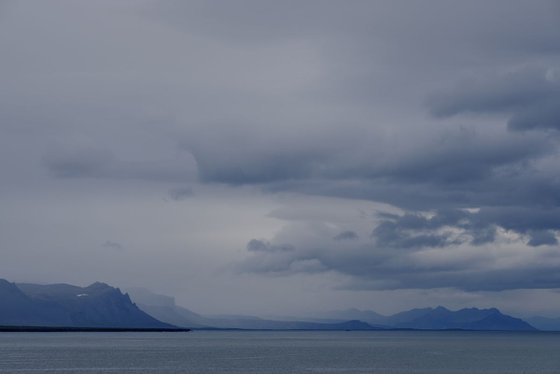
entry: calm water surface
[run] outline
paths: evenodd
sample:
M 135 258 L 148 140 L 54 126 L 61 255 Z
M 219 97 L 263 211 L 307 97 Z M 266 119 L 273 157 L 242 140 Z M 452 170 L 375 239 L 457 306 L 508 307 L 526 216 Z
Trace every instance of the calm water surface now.
M 253 373 L 523 373 L 560 373 L 560 334 L 552 333 L 440 332 L 196 332 L 186 333 L 0 333 L 0 373 Z

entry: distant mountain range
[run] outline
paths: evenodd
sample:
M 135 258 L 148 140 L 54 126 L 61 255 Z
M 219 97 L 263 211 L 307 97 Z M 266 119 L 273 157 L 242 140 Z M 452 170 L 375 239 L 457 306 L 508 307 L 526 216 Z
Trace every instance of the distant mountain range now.
M 388 316 L 386 316 L 370 311 L 363 311 L 352 309 L 342 311 L 327 313 L 326 316 L 335 320 L 342 320 L 350 318 L 354 318 L 359 319 L 369 324 L 377 326 L 384 326 L 392 328 L 426 329 L 433 330 L 452 329 L 471 330 L 496 330 L 519 331 L 526 331 L 537 330 L 532 325 L 521 319 L 512 317 L 501 313 L 498 309 L 494 308 L 487 309 L 469 308 L 453 311 L 441 306 L 434 308 L 430 308 L 414 309 Z
M 386 316 L 370 311 L 364 311 L 353 309 L 323 313 L 314 317 L 302 318 L 280 318 L 266 319 L 250 316 L 206 316 L 177 305 L 173 297 L 157 294 L 141 288 L 130 289 L 127 293 L 103 283 L 98 282 L 86 287 L 81 287 L 65 284 L 40 285 L 25 283 L 14 284 L 0 278 L 0 326 L 45 326 L 91 328 L 171 329 L 177 326 L 185 328 L 303 330 L 371 330 L 404 329 L 443 330 L 449 329 L 480 330 L 529 331 L 539 329 L 560 331 L 560 320 L 541 317 L 529 318 L 529 322 L 503 314 L 497 308 L 483 309 L 471 308 L 452 311 L 443 307 L 416 309 Z
M 169 324 L 159 321 L 140 309 L 131 301 L 129 296 L 123 293 L 118 289 L 103 283 L 95 283 L 87 287 L 79 287 L 66 284 L 39 285 L 35 284 L 16 284 L 0 279 L 0 326 L 41 326 L 105 328 L 152 328 L 157 329 L 174 328 Z
M 206 327 L 225 328 L 260 329 L 278 329 L 339 330 L 343 329 L 362 330 L 409 329 L 442 330 L 449 329 L 478 330 L 533 331 L 537 329 L 521 319 L 502 314 L 498 309 L 483 309 L 471 308 L 452 311 L 440 306 L 436 308 L 415 309 L 388 316 L 384 316 L 372 311 L 362 311 L 355 309 L 326 313 L 315 318 L 307 318 L 283 320 L 272 320 L 255 317 L 239 316 L 204 316 L 177 305 L 172 297 L 155 294 L 143 289 L 132 289 L 127 291 L 139 307 L 160 320 L 182 327 L 197 328 Z

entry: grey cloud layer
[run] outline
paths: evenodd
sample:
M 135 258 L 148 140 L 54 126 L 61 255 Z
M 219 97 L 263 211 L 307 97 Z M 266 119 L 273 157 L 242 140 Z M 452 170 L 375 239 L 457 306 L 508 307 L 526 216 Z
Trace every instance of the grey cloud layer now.
M 548 69 L 534 70 L 523 70 L 481 80 L 477 82 L 466 82 L 458 86 L 455 91 L 446 93 L 432 99 L 432 114 L 441 117 L 447 117 L 464 113 L 483 114 L 505 114 L 510 116 L 508 123 L 509 128 L 513 130 L 549 129 L 560 130 L 560 71 L 556 66 Z
M 118 159 L 108 150 L 80 148 L 71 150 L 52 150 L 46 153 L 42 160 L 49 173 L 56 178 L 83 178 L 138 179 L 153 180 L 161 182 L 183 182 L 191 180 L 197 171 L 189 158 L 182 158 L 177 160 L 149 161 L 123 161 Z M 186 194 L 180 192 L 177 196 Z
M 327 225 L 319 229 L 316 225 L 300 224 L 287 228 L 276 241 L 292 238 L 293 244 L 268 244 L 267 248 L 290 248 L 289 252 L 274 250 L 253 252 L 241 266 L 242 271 L 273 275 L 287 275 L 301 273 L 333 272 L 349 277 L 344 287 L 351 289 L 412 289 L 455 288 L 467 291 L 498 291 L 512 289 L 532 289 L 559 288 L 560 282 L 556 269 L 560 263 L 557 234 L 549 230 L 529 230 L 513 235 L 503 230 L 499 231 L 490 214 L 456 211 L 439 212 L 431 217 L 414 214 L 395 215 L 381 220 L 375 227 L 369 240 L 352 241 L 343 243 L 328 234 L 334 230 Z M 301 229 L 307 229 L 306 236 L 301 236 Z
M 80 2 L 55 0 L 51 2 L 4 2 L 0 4 L 0 49 L 4 52 L 0 75 L 4 88 L 0 94 L 0 169 L 3 180 L 0 198 L 8 199 L 22 189 L 49 205 L 43 188 L 63 189 L 80 179 L 86 180 L 79 192 L 82 198 L 134 182 L 134 188 L 157 185 L 171 206 L 199 202 L 199 191 L 217 187 L 232 195 L 242 187 L 257 187 L 261 192 L 375 201 L 393 205 L 401 213 L 382 217 L 365 231 L 352 226 L 334 227 L 320 218 L 286 229 L 280 238 L 263 239 L 257 234 L 248 236 L 246 271 L 262 273 L 335 273 L 350 277 L 354 288 L 454 287 L 468 289 L 551 288 L 560 286 L 556 274 L 560 205 L 560 2 L 543 0 L 409 1 L 166 1 Z M 180 242 L 184 235 L 168 235 Z

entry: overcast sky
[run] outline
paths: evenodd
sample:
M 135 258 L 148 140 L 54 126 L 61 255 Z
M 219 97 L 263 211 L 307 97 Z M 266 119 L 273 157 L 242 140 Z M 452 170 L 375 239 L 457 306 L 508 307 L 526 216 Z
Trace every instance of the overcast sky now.
M 15 281 L 87 284 L 100 280 L 123 288 L 141 286 L 176 297 L 179 304 L 199 312 L 292 315 L 355 307 L 388 313 L 414 307 L 443 305 L 451 308 L 496 306 L 509 313 L 560 315 L 560 0 L 428 0 L 272 1 L 254 0 L 192 1 L 166 0 L 32 1 L 0 0 L 0 277 Z

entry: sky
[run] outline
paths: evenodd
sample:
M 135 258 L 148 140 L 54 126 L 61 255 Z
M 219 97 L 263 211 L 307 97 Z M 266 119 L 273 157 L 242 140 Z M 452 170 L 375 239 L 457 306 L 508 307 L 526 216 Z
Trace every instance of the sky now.
M 390 313 L 416 307 L 496 307 L 517 315 L 560 315 L 560 1 L 554 0 L 348 0 L 235 0 L 168 0 L 30 1 L 0 0 L 0 277 L 19 282 L 90 284 L 99 280 L 121 288 L 142 287 L 176 297 L 178 303 L 197 312 L 262 315 L 311 315 L 322 311 L 358 308 Z

